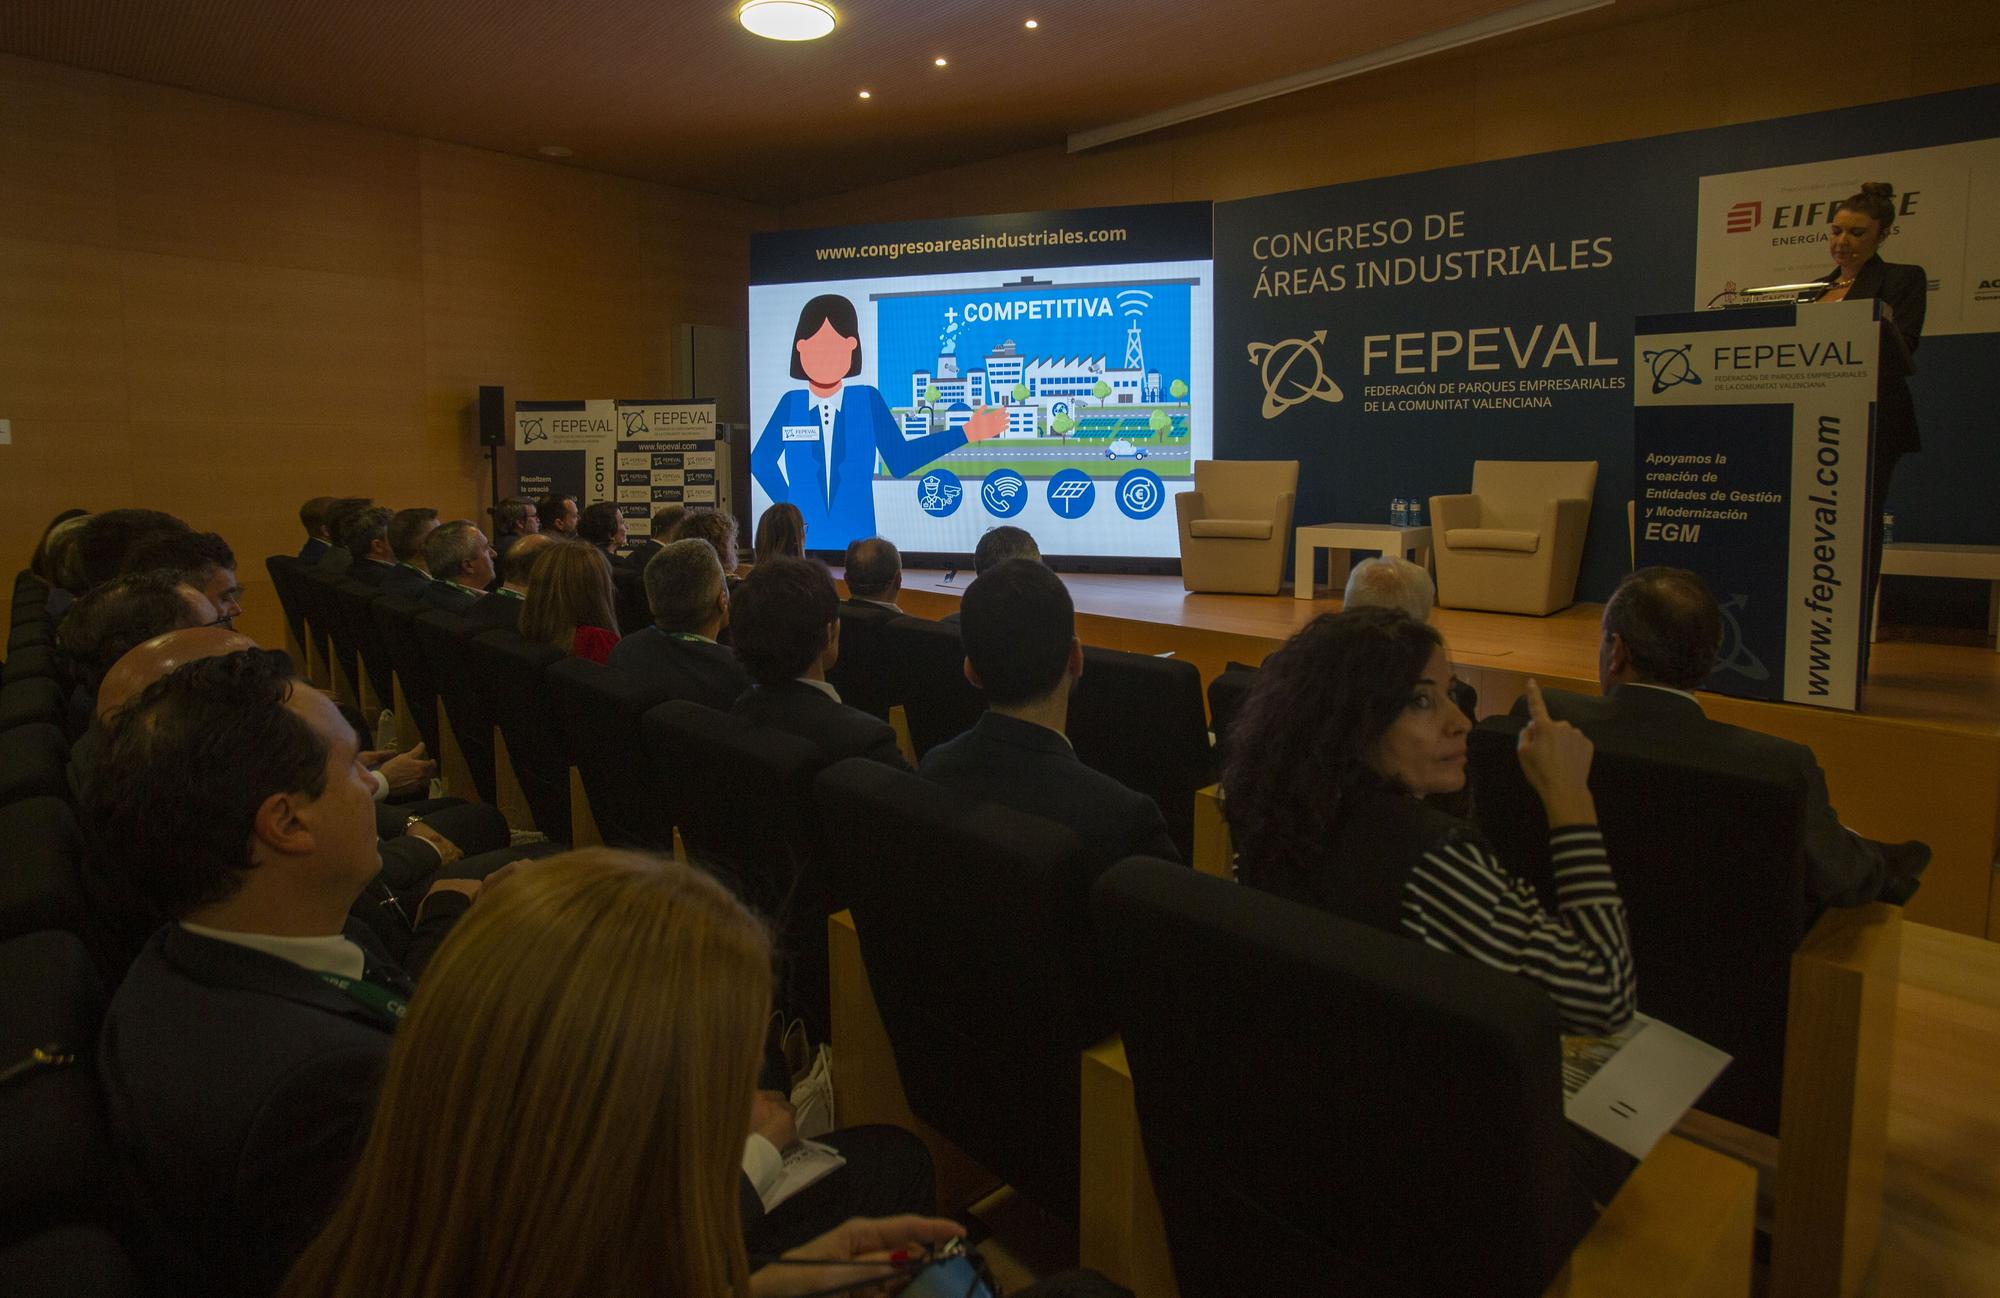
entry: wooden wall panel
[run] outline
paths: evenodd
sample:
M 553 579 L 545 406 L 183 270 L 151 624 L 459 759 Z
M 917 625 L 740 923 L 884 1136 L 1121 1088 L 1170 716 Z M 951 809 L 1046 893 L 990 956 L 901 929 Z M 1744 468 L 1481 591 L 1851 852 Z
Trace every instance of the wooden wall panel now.
M 123 331 L 117 262 L 100 248 L 0 237 L 0 418 L 122 419 L 126 406 Z
M 110 246 L 116 239 L 116 190 L 112 160 L 112 112 L 109 79 L 81 77 L 67 69 L 0 55 L 0 176 L 5 176 L 4 201 L 0 201 L 0 235 Z

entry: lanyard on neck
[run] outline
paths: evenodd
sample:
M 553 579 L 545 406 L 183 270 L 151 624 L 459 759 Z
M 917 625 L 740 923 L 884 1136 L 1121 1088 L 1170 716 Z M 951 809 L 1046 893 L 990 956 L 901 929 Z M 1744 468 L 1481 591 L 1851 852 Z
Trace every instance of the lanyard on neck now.
M 362 980 L 356 980 L 321 971 L 316 974 L 321 980 L 339 990 L 364 1008 L 392 1023 L 400 1022 L 407 1014 L 407 1003 L 403 997 L 387 988 Z

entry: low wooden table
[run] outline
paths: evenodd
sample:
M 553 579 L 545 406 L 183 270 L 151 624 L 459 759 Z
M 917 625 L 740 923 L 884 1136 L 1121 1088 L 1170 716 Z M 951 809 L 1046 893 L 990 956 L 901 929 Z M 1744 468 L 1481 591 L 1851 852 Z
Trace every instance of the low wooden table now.
M 2000 545 L 1972 545 L 1933 543 L 1891 542 L 1883 546 L 1881 554 L 1882 575 L 1902 575 L 1977 580 L 1989 583 L 1988 610 L 1989 615 L 1988 634 L 1995 638 L 1995 652 L 2000 652 Z M 1879 595 L 1871 625 L 1871 641 L 1879 628 Z
M 1316 551 L 1328 550 L 1328 581 L 1336 593 L 1344 589 L 1353 549 L 1409 557 L 1428 570 L 1430 563 L 1431 531 L 1429 527 L 1410 527 L 1391 524 L 1330 523 L 1299 527 L 1296 532 L 1295 597 L 1306 601 L 1315 598 Z

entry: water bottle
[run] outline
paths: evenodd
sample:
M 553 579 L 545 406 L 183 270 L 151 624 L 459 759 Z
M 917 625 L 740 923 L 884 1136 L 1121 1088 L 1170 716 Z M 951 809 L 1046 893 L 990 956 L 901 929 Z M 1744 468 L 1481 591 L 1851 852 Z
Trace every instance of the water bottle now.
M 1392 500 L 1391 517 L 1391 525 L 1398 527 L 1407 526 L 1408 510 L 1408 503 L 1404 497 L 1397 497 Z
M 1421 497 L 1413 497 L 1408 500 L 1407 517 L 1407 526 L 1414 528 L 1425 527 L 1426 500 Z
M 1884 545 L 1893 543 L 1895 539 L 1895 517 L 1892 512 L 1885 511 L 1881 517 L 1881 538 Z

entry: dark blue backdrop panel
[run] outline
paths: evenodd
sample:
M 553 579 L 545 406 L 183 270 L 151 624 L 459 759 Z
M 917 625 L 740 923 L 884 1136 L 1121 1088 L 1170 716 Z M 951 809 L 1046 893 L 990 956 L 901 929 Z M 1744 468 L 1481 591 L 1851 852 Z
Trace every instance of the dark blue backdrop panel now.
M 2000 118 L 2000 86 L 1224 203 L 1215 207 L 1217 454 L 1226 458 L 1299 458 L 1299 522 L 1387 520 L 1391 498 L 1466 491 L 1475 459 L 1597 459 L 1600 473 L 1578 596 L 1601 600 L 1629 566 L 1624 507 L 1632 495 L 1633 404 L 1629 385 L 1634 317 L 1688 307 L 1695 265 L 1700 176 L 1987 138 Z M 1890 498 L 1899 539 L 2000 543 L 2000 518 L 1968 484 L 2000 482 L 2000 441 L 1983 387 L 2000 371 L 2000 334 L 1927 338 L 1913 384 L 1925 450 L 1899 466 Z

